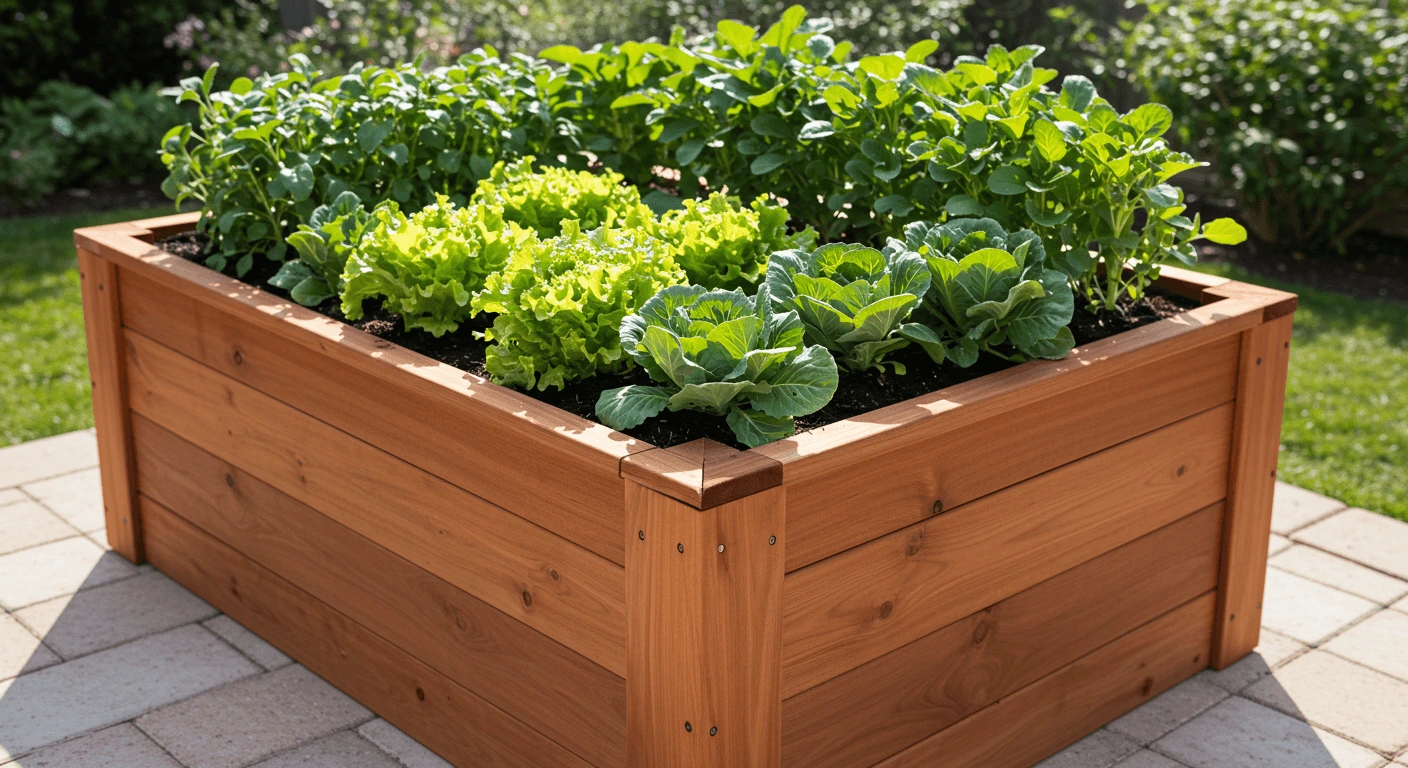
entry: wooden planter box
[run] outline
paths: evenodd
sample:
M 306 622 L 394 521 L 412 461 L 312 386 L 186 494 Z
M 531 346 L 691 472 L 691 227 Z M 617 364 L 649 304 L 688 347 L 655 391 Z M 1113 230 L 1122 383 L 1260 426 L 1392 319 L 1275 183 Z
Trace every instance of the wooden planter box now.
M 194 226 L 194 214 L 77 230 L 109 541 L 131 561 L 148 561 L 458 766 L 1029 766 L 1205 667 L 1224 668 L 1257 644 L 1294 295 L 1169 269 L 1161 286 L 1204 302 L 1200 309 L 1086 346 L 1062 361 L 1030 363 L 744 453 L 707 440 L 661 450 L 366 334 L 150 246 L 153 241 Z

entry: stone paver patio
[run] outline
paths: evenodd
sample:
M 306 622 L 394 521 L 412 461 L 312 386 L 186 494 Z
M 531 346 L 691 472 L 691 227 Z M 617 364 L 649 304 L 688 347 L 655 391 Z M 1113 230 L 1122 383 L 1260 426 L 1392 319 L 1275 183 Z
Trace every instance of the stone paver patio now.
M 80 431 L 0 450 L 0 765 L 9 768 L 379 768 L 447 766 L 443 760 L 149 566 L 134 566 L 106 549 L 92 431 Z M 1281 483 L 1277 489 L 1262 641 L 1255 654 L 1220 672 L 1204 671 L 1041 764 L 1047 768 L 1408 768 L 1408 525 Z

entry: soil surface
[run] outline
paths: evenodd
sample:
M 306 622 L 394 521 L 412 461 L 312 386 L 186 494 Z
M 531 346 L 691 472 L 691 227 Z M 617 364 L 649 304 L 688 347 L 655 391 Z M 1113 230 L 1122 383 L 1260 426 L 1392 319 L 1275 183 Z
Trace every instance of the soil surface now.
M 911 347 L 887 358 L 905 365 L 906 375 L 879 372 L 841 373 L 837 391 L 826 408 L 795 420 L 799 430 L 812 429 L 959 384 L 1015 365 L 998 357 L 983 355 L 973 367 L 962 369 L 950 364 L 935 366 L 919 347 Z M 459 331 L 437 339 L 424 331 L 403 329 L 399 316 L 385 311 L 373 301 L 365 302 L 363 318 L 348 322 L 335 298 L 313 309 L 323 314 L 468 373 L 487 378 L 484 363 L 488 344 L 474 336 L 492 325 L 492 317 L 482 316 L 462 325 Z M 1079 307 L 1070 327 L 1079 346 L 1169 317 L 1198 305 L 1196 301 L 1159 293 L 1138 302 L 1123 302 L 1120 313 L 1093 314 Z M 709 438 L 740 448 L 723 419 L 693 411 L 667 412 L 626 433 L 662 448 L 701 438 Z M 531 397 L 593 421 L 596 402 L 602 391 L 628 385 L 653 383 L 641 369 L 620 376 L 600 375 L 558 390 L 524 392 Z M 203 264 L 205 237 L 189 231 L 158 243 L 167 252 Z M 273 294 L 288 297 L 285 291 L 265 284 L 279 266 L 265 259 L 258 259 L 243 280 Z

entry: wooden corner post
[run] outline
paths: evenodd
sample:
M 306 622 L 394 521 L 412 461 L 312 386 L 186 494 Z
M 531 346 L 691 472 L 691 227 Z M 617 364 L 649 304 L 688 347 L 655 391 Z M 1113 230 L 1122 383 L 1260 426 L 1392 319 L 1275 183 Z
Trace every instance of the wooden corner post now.
M 112 262 L 80 247 L 78 257 L 86 336 L 107 538 L 112 549 L 134 563 L 141 563 L 144 557 L 138 508 L 125 375 L 124 346 L 117 268 Z
M 1254 650 L 1259 640 L 1272 511 L 1288 365 L 1293 315 L 1289 313 L 1268 318 L 1262 323 L 1242 333 L 1228 493 L 1225 517 L 1211 664 L 1214 669 L 1223 669 Z
M 778 768 L 781 763 L 781 684 L 782 592 L 785 561 L 785 501 L 780 466 L 705 440 L 674 449 L 649 451 L 626 459 L 621 470 L 625 478 L 628 765 L 634 768 Z

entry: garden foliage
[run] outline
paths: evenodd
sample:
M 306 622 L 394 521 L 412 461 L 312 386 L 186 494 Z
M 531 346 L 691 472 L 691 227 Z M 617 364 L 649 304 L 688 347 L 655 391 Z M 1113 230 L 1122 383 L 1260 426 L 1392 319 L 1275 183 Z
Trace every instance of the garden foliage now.
M 1182 144 L 1210 159 L 1241 200 L 1243 218 L 1261 239 L 1272 242 L 1288 240 L 1301 246 L 1329 243 L 1343 250 L 1345 239 L 1383 213 L 1392 198 L 1384 192 L 1408 188 L 1408 3 L 1363 0 L 1184 0 L 1150 3 L 1147 16 L 1127 32 L 1123 51 L 1134 83 L 1173 109 L 1172 123 Z
M 629 430 L 664 411 L 690 409 L 725 417 L 737 440 L 751 448 L 794 434 L 794 418 L 817 411 L 829 402 L 837 387 L 838 373 L 834 360 L 823 347 L 805 345 L 802 322 L 795 311 L 774 312 L 766 288 L 751 298 L 739 291 L 708 290 L 701 286 L 681 285 L 662 290 L 620 324 L 620 345 L 658 384 L 636 385 L 603 391 L 595 409 L 605 425 Z
M 652 230 L 656 236 L 672 245 L 675 259 L 685 271 L 691 283 L 709 288 L 737 289 L 755 289 L 766 271 L 771 252 L 796 248 L 809 248 L 816 239 L 816 232 L 807 227 L 796 233 L 788 232 L 789 211 L 760 196 L 746 208 L 739 205 L 738 200 L 715 192 L 706 201 L 684 200 L 683 208 L 667 211 Z
M 474 196 L 475 200 L 501 209 L 505 219 L 535 231 L 540 237 L 547 238 L 561 234 L 563 220 L 575 219 L 581 229 L 594 229 L 613 218 L 618 219 L 642 215 L 639 191 L 623 184 L 623 176 L 611 171 L 596 174 L 557 167 L 547 167 L 534 171 L 535 157 L 528 156 L 510 163 L 497 163 L 486 179 L 480 181 Z

